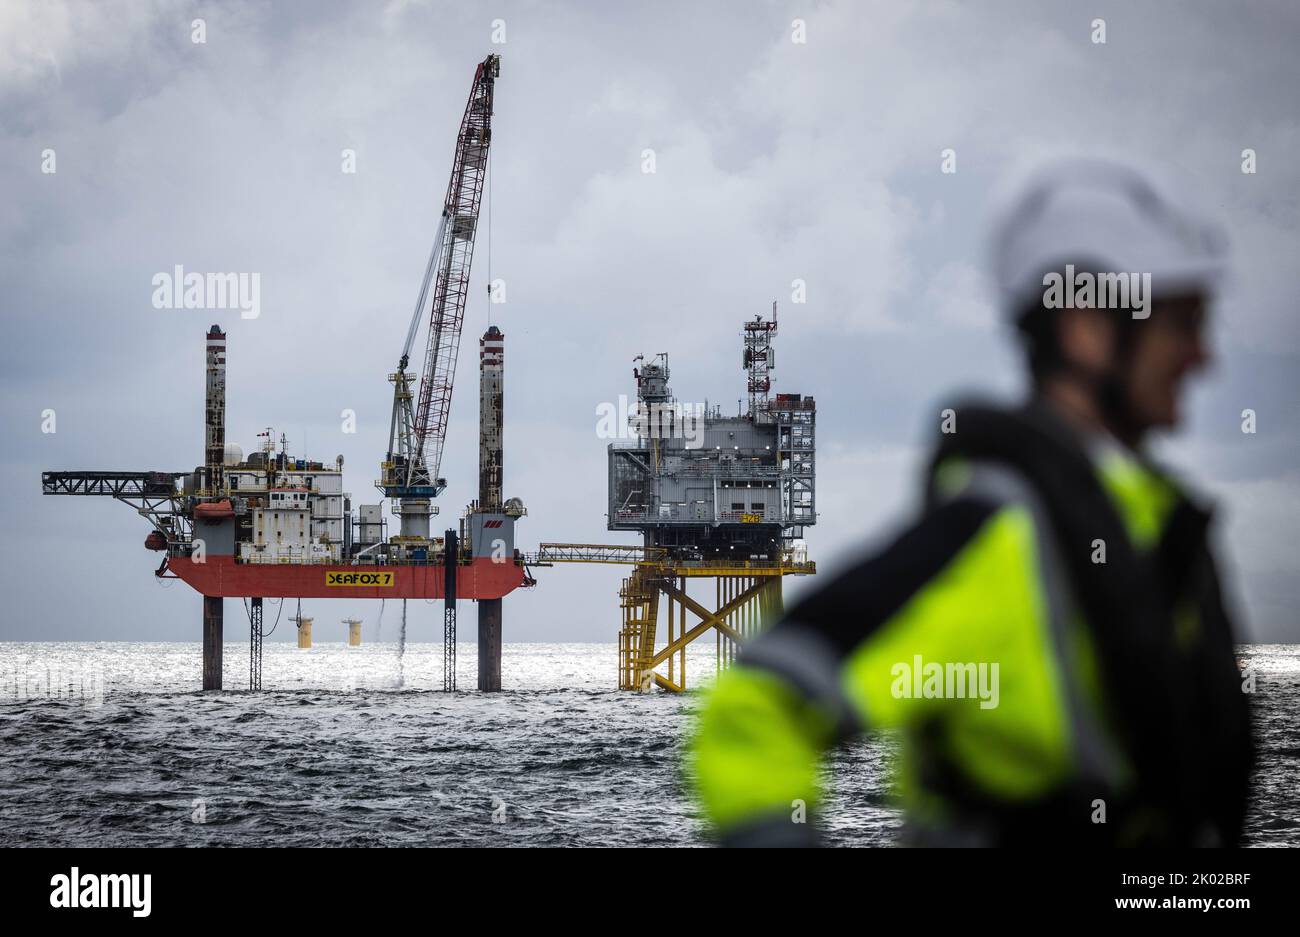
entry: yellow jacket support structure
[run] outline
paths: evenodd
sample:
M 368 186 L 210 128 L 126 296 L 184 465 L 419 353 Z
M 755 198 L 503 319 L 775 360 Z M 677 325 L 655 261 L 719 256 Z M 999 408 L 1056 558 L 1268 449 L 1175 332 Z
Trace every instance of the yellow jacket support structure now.
M 740 641 L 755 635 L 779 616 L 782 608 L 781 578 L 788 575 L 809 575 L 817 572 L 815 563 L 783 556 L 777 560 L 675 560 L 662 548 L 628 545 L 543 543 L 536 555 L 528 558 L 530 565 L 569 563 L 628 564 L 635 568 L 622 582 L 619 595 L 622 618 L 619 635 L 618 688 L 643 692 L 658 687 L 675 693 L 686 689 L 686 649 L 691 643 L 711 632 L 716 635 L 717 671 L 728 668 L 734 660 Z M 717 584 L 713 608 L 688 594 L 688 579 L 712 578 Z M 665 607 L 664 628 L 660 631 L 660 606 Z M 662 633 L 663 647 L 657 646 Z

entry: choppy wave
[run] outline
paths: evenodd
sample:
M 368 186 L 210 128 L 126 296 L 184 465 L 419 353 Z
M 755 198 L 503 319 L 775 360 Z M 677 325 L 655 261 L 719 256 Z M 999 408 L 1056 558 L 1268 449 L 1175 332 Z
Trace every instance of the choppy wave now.
M 695 696 L 617 692 L 613 645 L 511 644 L 504 652 L 505 693 L 442 693 L 441 645 L 408 643 L 401 670 L 393 643 L 351 648 L 335 642 L 303 651 L 285 643 L 266 644 L 262 693 L 247 693 L 247 647 L 233 642 L 225 646 L 225 694 L 198 693 L 198 645 L 163 643 L 7 643 L 0 653 L 0 845 L 693 845 L 705 843 L 703 827 L 681 786 L 680 751 Z M 1300 758 L 1300 646 L 1268 646 L 1246 649 L 1259 674 L 1255 699 L 1262 754 L 1249 826 L 1249 842 L 1265 845 L 1300 845 L 1295 778 Z M 890 743 L 868 739 L 836 753 L 828 769 L 834 780 L 826 814 L 834 842 L 875 846 L 894 842 L 902 823 L 885 790 Z M 702 643 L 690 653 L 690 677 L 695 686 L 713 677 L 714 649 Z M 472 688 L 477 667 L 472 644 L 459 647 L 458 683 Z

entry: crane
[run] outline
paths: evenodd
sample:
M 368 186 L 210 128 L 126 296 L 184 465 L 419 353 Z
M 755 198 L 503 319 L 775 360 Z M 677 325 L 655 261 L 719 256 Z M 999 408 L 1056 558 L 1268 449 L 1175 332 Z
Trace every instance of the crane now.
M 389 375 L 394 391 L 388 451 L 377 487 L 400 505 L 403 538 L 428 538 L 429 501 L 447 486 L 439 474 L 445 440 L 463 319 L 468 293 L 473 249 L 491 141 L 494 83 L 499 74 L 499 55 L 488 55 L 477 67 L 456 142 L 451 175 L 434 241 L 396 371 Z M 429 327 L 417 398 L 413 390 L 414 376 L 408 369 L 418 328 L 427 314 Z

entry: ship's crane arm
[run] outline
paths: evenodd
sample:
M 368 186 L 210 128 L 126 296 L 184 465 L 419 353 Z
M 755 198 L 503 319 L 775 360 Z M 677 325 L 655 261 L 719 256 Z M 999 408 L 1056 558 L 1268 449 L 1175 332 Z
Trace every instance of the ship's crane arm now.
M 379 486 L 388 497 L 426 498 L 436 496 L 446 486 L 439 473 L 445 440 L 463 319 L 468 293 L 474 243 L 490 148 L 494 82 L 499 73 L 499 56 L 490 55 L 478 65 L 457 138 L 452 171 L 436 235 L 396 372 L 389 376 L 395 387 L 389 447 Z M 408 369 L 415 338 L 427 308 L 429 329 L 417 403 Z

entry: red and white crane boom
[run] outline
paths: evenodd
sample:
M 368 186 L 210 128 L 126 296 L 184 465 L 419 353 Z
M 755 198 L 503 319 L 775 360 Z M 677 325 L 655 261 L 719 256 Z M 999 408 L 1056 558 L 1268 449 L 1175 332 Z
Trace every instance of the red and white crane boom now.
M 457 138 L 450 179 L 435 238 L 396 372 L 389 377 L 395 386 L 388 455 L 381 468 L 380 488 L 386 496 L 401 499 L 424 499 L 434 497 L 446 487 L 439 473 L 444 448 L 464 313 L 468 296 L 473 250 L 490 149 L 494 83 L 499 74 L 499 55 L 489 55 L 478 65 Z M 407 370 L 418 328 L 427 315 L 429 326 L 417 401 L 412 390 L 413 377 Z

